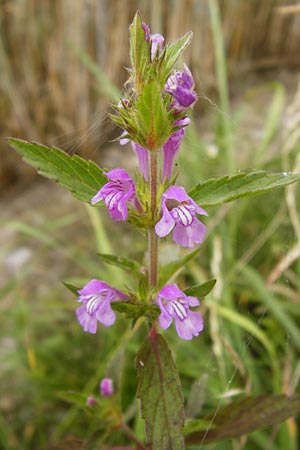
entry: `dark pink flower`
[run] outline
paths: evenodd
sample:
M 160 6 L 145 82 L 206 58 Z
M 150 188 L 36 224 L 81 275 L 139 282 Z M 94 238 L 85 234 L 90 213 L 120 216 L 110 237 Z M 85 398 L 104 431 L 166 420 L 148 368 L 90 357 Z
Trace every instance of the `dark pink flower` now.
M 114 391 L 113 386 L 113 382 L 111 378 L 103 378 L 100 384 L 100 392 L 102 397 L 109 397 L 113 395 Z
M 189 69 L 185 64 L 183 72 L 177 71 L 172 75 L 168 79 L 165 85 L 165 90 L 174 97 L 174 101 L 172 107 L 176 112 L 184 111 L 188 108 L 193 106 L 197 99 L 197 95 L 194 89 L 194 80 L 192 74 Z
M 158 236 L 164 237 L 170 233 L 174 227 L 173 240 L 180 245 L 184 247 L 191 247 L 202 242 L 206 229 L 205 225 L 197 219 L 196 214 L 207 215 L 206 211 L 196 204 L 192 198 L 188 196 L 184 188 L 176 186 L 170 186 L 162 196 L 162 217 L 155 227 L 155 231 Z
M 91 200 L 91 204 L 95 204 L 103 200 L 107 207 L 110 215 L 113 220 L 126 220 L 128 216 L 128 212 L 127 203 L 129 203 L 136 209 L 140 209 L 140 205 L 137 199 L 134 182 L 124 169 L 114 169 L 105 174 L 110 181 L 103 186 Z
M 178 287 L 176 284 L 171 284 L 163 287 L 158 294 L 156 300 L 161 312 L 161 313 L 158 319 L 160 326 L 165 330 L 170 326 L 173 320 L 179 337 L 186 340 L 191 340 L 194 336 L 198 336 L 203 329 L 203 319 L 201 314 L 190 310 L 190 306 L 199 306 L 199 301 L 196 297 L 188 296 L 182 291 Z
M 83 304 L 76 311 L 77 318 L 84 331 L 95 334 L 97 330 L 97 321 L 107 327 L 112 325 L 115 321 L 115 314 L 111 307 L 111 302 L 121 300 L 127 300 L 128 296 L 124 293 L 118 290 L 113 288 L 104 282 L 99 280 L 93 279 L 79 291 L 79 297 L 78 301 Z
M 186 132 L 186 127 L 192 121 L 187 117 L 175 121 L 174 126 L 185 126 L 185 127 L 178 130 L 173 133 L 163 147 L 164 158 L 163 167 L 163 179 L 168 178 L 170 179 L 172 175 L 173 162 L 179 150 L 182 141 Z

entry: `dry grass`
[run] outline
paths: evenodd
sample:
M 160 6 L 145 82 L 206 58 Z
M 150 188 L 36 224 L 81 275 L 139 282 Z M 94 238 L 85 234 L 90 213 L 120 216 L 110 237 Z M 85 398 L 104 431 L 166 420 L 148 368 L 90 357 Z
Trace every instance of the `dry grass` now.
M 194 32 L 193 42 L 185 58 L 196 74 L 196 81 L 207 94 L 215 83 L 213 45 L 207 0 L 132 1 L 118 0 L 109 1 L 103 0 L 3 0 L 0 5 L 0 129 L 2 136 L 11 135 L 61 145 L 72 151 L 87 152 L 91 149 L 99 149 L 108 138 L 107 122 L 103 120 L 107 104 L 106 85 L 100 87 L 73 50 L 79 49 L 89 55 L 109 79 L 120 87 L 127 75 L 124 69 L 128 64 L 128 26 L 136 9 L 141 9 L 145 21 L 149 23 L 153 32 L 162 32 L 170 42 L 191 28 Z M 268 0 L 239 0 L 219 0 L 222 15 L 223 31 L 230 77 L 253 68 L 293 65 L 299 65 L 300 17 L 299 3 Z M 18 166 L 14 157 L 1 142 L 0 147 L 0 181 L 5 185 L 15 180 L 20 175 L 34 173 L 24 165 Z

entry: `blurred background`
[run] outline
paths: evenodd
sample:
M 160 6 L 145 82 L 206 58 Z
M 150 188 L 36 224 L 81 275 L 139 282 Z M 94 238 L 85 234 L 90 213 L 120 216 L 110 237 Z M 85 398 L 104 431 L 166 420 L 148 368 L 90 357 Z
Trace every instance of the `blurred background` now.
M 96 420 L 88 416 L 82 404 L 67 403 L 62 392 L 69 391 L 98 395 L 98 381 L 106 374 L 113 377 L 124 409 L 137 434 L 143 439 L 143 424 L 134 398 L 136 383 L 133 359 L 144 332 L 143 324 L 134 332 L 120 317 L 115 327 L 101 330 L 96 337 L 84 334 L 75 319 L 76 299 L 60 282 L 66 280 L 80 286 L 92 277 L 103 279 L 119 288 L 125 283 L 134 286 L 121 271 L 101 262 L 96 253 L 118 253 L 143 261 L 145 252 L 143 237 L 123 224 L 112 224 L 104 211 L 82 205 L 54 183 L 41 178 L 6 145 L 5 136 L 12 136 L 61 147 L 70 154 L 77 153 L 106 167 L 122 166 L 133 172 L 137 165 L 132 151 L 112 141 L 118 134 L 108 117 L 110 101 L 117 99 L 126 80 L 129 63 L 128 27 L 136 10 L 140 10 L 152 33 L 159 32 L 172 42 L 191 29 L 195 36 L 183 59 L 193 72 L 199 96 L 178 162 L 179 180 L 189 188 L 201 180 L 242 170 L 300 171 L 300 1 L 261 0 L 144 0 L 1 0 L 0 5 L 0 288 L 0 448 L 32 450 L 75 436 L 101 448 L 101 441 L 122 442 L 123 437 L 116 432 L 113 438 L 105 437 Z M 190 417 L 199 417 L 240 396 L 268 392 L 299 392 L 300 368 L 300 238 L 299 187 L 293 185 L 284 190 L 209 210 L 209 232 L 199 258 L 185 267 L 180 276 L 181 286 L 199 283 L 213 277 L 219 278 L 216 288 L 202 305 L 206 326 L 204 336 L 188 344 L 181 342 L 170 330 L 165 335 L 174 351 L 181 377 Z M 252 449 L 297 450 L 299 433 L 297 420 L 291 419 L 284 425 L 253 433 L 249 437 L 211 447 L 215 449 Z M 162 244 L 161 259 L 167 261 L 185 254 L 167 241 Z

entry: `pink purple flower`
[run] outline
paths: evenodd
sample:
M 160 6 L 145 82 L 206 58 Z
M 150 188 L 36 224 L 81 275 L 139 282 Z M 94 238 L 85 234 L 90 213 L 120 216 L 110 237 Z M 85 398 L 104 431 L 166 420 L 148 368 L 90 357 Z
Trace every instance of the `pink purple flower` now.
M 140 205 L 137 199 L 134 182 L 124 169 L 114 169 L 105 174 L 110 181 L 103 186 L 91 200 L 91 204 L 95 204 L 103 200 L 107 207 L 110 215 L 113 220 L 126 220 L 128 216 L 128 212 L 127 203 L 129 203 L 136 209 L 140 209 Z
M 184 65 L 184 71 L 177 71 L 172 75 L 168 79 L 165 85 L 165 90 L 174 97 L 174 101 L 172 105 L 173 109 L 178 112 L 186 110 L 188 108 L 193 106 L 197 99 L 197 94 L 194 90 L 194 80 L 191 72 L 188 67 Z
M 152 34 L 150 38 L 151 44 L 151 60 L 153 61 L 158 52 L 159 55 L 162 51 L 164 46 L 164 38 L 161 34 L 157 33 L 156 34 Z
M 93 396 L 89 396 L 86 400 L 86 404 L 90 406 L 95 406 L 97 402 L 95 398 Z
M 196 297 L 188 296 L 182 291 L 178 287 L 176 284 L 171 284 L 163 287 L 158 294 L 156 300 L 161 312 L 158 320 L 162 329 L 167 329 L 171 324 L 173 320 L 179 337 L 185 340 L 191 340 L 194 336 L 198 336 L 203 329 L 203 319 L 201 314 L 190 310 L 190 307 L 199 306 L 200 302 Z
M 82 304 L 76 311 L 77 318 L 84 331 L 95 334 L 97 330 L 97 323 L 99 322 L 107 327 L 112 325 L 115 321 L 115 314 L 111 307 L 111 302 L 121 300 L 127 300 L 128 296 L 124 293 L 118 290 L 113 288 L 104 282 L 99 280 L 93 279 L 80 290 L 78 291 L 79 295 L 78 301 L 82 303 Z
M 100 392 L 102 397 L 109 397 L 113 395 L 114 391 L 113 386 L 113 382 L 111 378 L 103 378 L 100 384 Z
M 191 247 L 202 242 L 206 229 L 205 225 L 197 219 L 196 214 L 207 215 L 206 211 L 196 204 L 192 198 L 188 196 L 184 188 L 177 186 L 170 186 L 162 196 L 162 217 L 155 227 L 155 231 L 158 236 L 164 237 L 170 233 L 174 227 L 173 239 L 176 243 L 184 247 Z
M 151 60 L 153 60 L 157 53 L 158 50 L 159 55 L 163 49 L 164 45 L 164 37 L 160 34 L 159 33 L 151 34 L 150 29 L 146 23 L 142 21 L 142 27 L 144 31 L 145 35 L 145 39 L 146 41 L 151 43 Z
M 192 121 L 187 117 L 175 121 L 174 126 L 185 126 L 185 127 L 178 130 L 173 133 L 163 147 L 164 156 L 163 169 L 163 179 L 168 178 L 170 179 L 172 175 L 173 162 L 179 150 L 182 141 L 186 132 L 186 127 Z

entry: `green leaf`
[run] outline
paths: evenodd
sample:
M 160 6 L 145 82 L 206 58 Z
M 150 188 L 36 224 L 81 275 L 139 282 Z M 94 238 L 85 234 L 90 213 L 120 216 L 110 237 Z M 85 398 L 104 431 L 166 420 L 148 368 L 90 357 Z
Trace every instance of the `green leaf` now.
M 148 83 L 144 88 L 136 103 L 136 112 L 135 116 L 137 132 L 140 134 L 140 142 L 143 147 L 151 150 L 155 150 L 164 144 L 172 132 L 172 124 L 174 120 L 166 108 L 164 104 L 161 92 L 161 89 L 157 81 L 153 80 Z
M 185 294 L 189 296 L 194 296 L 200 298 L 204 297 L 209 294 L 210 291 L 212 290 L 216 283 L 216 279 L 211 279 L 206 282 L 199 285 L 196 285 L 191 287 L 184 290 Z
M 285 186 L 300 180 L 300 173 L 267 173 L 263 171 L 257 171 L 259 172 L 245 173 L 240 173 L 233 176 L 226 176 L 221 178 L 208 180 L 200 183 L 191 190 L 189 194 L 195 201 L 205 207 L 219 205 L 243 197 L 247 197 L 265 193 L 274 189 Z
M 148 440 L 154 450 L 181 450 L 185 449 L 182 431 L 184 422 L 184 413 L 183 400 L 180 382 L 175 364 L 167 344 L 161 335 L 152 333 L 145 340 L 136 357 L 136 364 L 139 382 L 138 387 L 138 396 L 141 400 L 142 416 L 146 423 L 146 432 Z
M 181 258 L 177 260 L 173 261 L 172 261 L 166 265 L 160 268 L 159 273 L 158 287 L 160 288 L 165 285 L 172 276 L 173 275 L 189 261 L 195 257 L 200 251 L 200 248 L 197 248 L 197 249 Z
M 150 305 L 147 303 L 135 303 L 127 301 L 121 302 L 111 302 L 111 306 L 114 311 L 121 313 L 125 313 L 127 318 L 131 319 L 136 320 L 140 317 L 145 316 L 152 320 L 156 320 L 160 312 L 159 307 L 155 305 Z
M 64 282 L 62 282 L 64 286 L 74 294 L 77 296 L 79 295 L 78 292 L 79 289 L 81 289 L 77 287 L 68 282 L 62 281 Z
M 57 393 L 57 395 L 58 397 L 70 403 L 75 404 L 81 407 L 86 408 L 87 406 L 87 402 L 86 404 L 87 398 L 87 396 L 78 392 L 74 391 L 61 391 Z
M 202 425 L 200 422 L 200 429 L 191 433 L 185 441 L 189 444 L 194 443 L 204 445 L 226 439 L 233 439 L 252 432 L 258 429 L 268 426 L 280 423 L 300 412 L 300 393 L 291 397 L 282 394 L 274 395 L 265 394 L 255 397 L 249 397 L 237 402 L 232 403 L 223 408 L 219 409 L 217 414 L 214 413 L 210 416 L 204 418 L 205 421 L 209 421 L 211 425 L 205 430 L 202 429 Z
M 89 203 L 91 199 L 96 193 L 107 181 L 101 168 L 92 161 L 88 161 L 76 155 L 71 156 L 56 147 L 47 147 L 38 143 L 12 138 L 8 138 L 7 142 L 28 164 L 37 169 L 38 173 L 48 178 L 53 179 L 61 185 L 69 190 L 78 199 Z
M 101 254 L 98 254 L 102 260 L 106 263 L 111 265 L 116 266 L 135 275 L 136 275 L 140 278 L 143 274 L 141 272 L 141 265 L 137 262 L 133 260 L 122 257 L 109 254 L 105 254 L 99 253 Z
M 166 46 L 165 52 L 163 54 L 163 61 L 161 65 L 160 71 L 160 75 L 164 83 L 165 82 L 175 65 L 179 58 L 186 48 L 190 43 L 192 39 L 193 35 L 192 31 L 189 31 L 181 38 L 175 42 Z
M 150 43 L 146 41 L 145 32 L 142 26 L 142 20 L 139 12 L 137 12 L 134 17 L 133 21 L 129 28 L 130 34 L 130 54 L 132 69 L 133 78 L 136 92 L 138 95 L 142 90 L 143 84 L 146 78 L 147 72 L 149 68 L 150 64 Z

